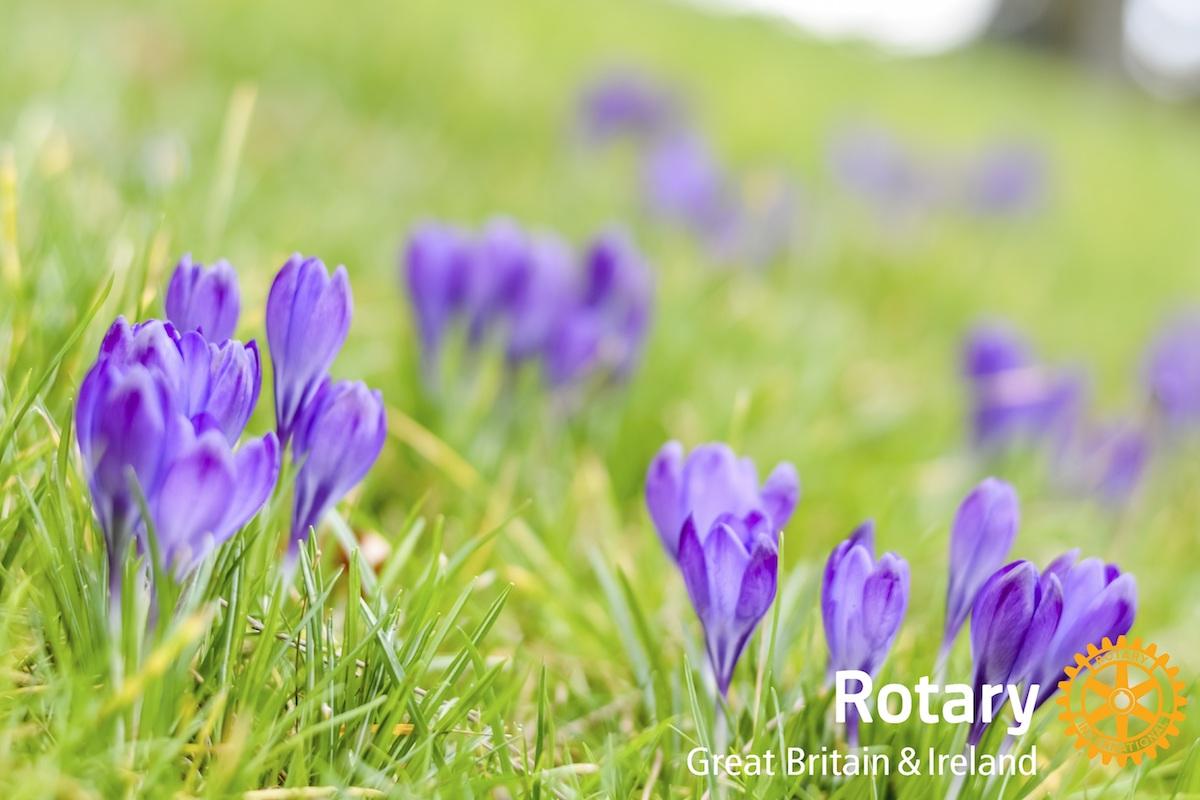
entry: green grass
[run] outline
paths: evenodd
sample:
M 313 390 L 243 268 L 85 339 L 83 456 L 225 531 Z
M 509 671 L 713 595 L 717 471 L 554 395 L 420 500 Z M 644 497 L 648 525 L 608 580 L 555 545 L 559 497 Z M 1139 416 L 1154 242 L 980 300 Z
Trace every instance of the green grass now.
M 305 797 L 301 787 L 360 787 L 398 796 L 686 797 L 707 787 L 685 771 L 685 752 L 711 736 L 699 627 L 640 501 L 644 467 L 663 440 L 728 440 L 766 469 L 782 458 L 798 465 L 805 495 L 787 533 L 778 601 L 740 663 L 730 695 L 730 740 L 741 749 L 833 745 L 817 599 L 823 558 L 865 516 L 877 519 L 879 546 L 904 554 L 914 570 L 910 613 L 880 679 L 907 682 L 931 672 L 941 630 L 947 530 L 958 499 L 992 467 L 1020 487 L 1024 522 L 1014 553 L 1043 563 L 1072 545 L 1119 563 L 1138 577 L 1142 599 L 1134 632 L 1170 651 L 1190 683 L 1200 666 L 1196 442 L 1161 452 L 1140 496 L 1118 515 L 1054 492 L 1031 464 L 980 465 L 964 448 L 964 399 L 954 369 L 961 331 L 981 313 L 1010 317 L 1052 358 L 1092 368 L 1101 410 L 1139 409 L 1139 352 L 1163 314 L 1200 295 L 1200 154 L 1195 110 L 1159 106 L 1121 86 L 1090 82 L 1064 63 L 986 48 L 931 60 L 895 62 L 859 49 L 819 46 L 757 21 L 705 16 L 676 5 L 532 0 L 518 4 L 79 3 L 14 1 L 0 21 L 0 142 L 7 142 L 0 275 L 0 792 L 7 798 L 228 796 Z M 179 591 L 177 612 L 142 626 L 135 591 L 111 620 L 103 594 L 103 545 L 91 513 L 70 423 L 75 391 L 111 318 L 159 314 L 164 277 L 184 250 L 204 261 L 227 256 L 241 271 L 244 336 L 262 336 L 262 303 L 273 271 L 295 249 L 350 268 L 356 321 L 334 372 L 379 386 L 393 412 L 389 443 L 366 483 L 338 511 L 285 589 L 274 554 L 288 516 L 286 490 Z M 395 253 L 409 224 L 430 216 L 477 223 L 498 212 L 581 239 L 612 221 L 627 223 L 655 269 L 659 306 L 646 360 L 630 386 L 598 395 L 581 414 L 565 419 L 530 379 L 503 393 L 494 367 L 455 383 L 437 400 L 421 390 L 409 311 L 395 281 Z M 634 60 L 683 83 L 722 154 L 742 167 L 782 164 L 804 178 L 806 243 L 794 256 L 756 272 L 714 267 L 681 233 L 653 224 L 639 212 L 629 153 L 584 154 L 569 140 L 568 119 L 574 88 L 601 64 Z M 1020 223 L 942 217 L 898 240 L 882 236 L 832 191 L 821 164 L 825 139 L 837 124 L 877 118 L 929 148 L 968 151 L 995 133 L 1041 141 L 1054 165 L 1047 213 Z M 1200 794 L 1200 711 L 1168 752 L 1141 768 L 1106 768 L 1078 756 L 1048 709 L 1034 721 L 1042 768 L 1036 781 L 967 782 L 961 797 L 1162 797 Z M 755 797 L 924 798 L 944 794 L 947 779 L 804 781 L 779 777 L 730 781 L 716 791 Z M 959 748 L 963 730 L 914 724 L 864 728 L 870 746 Z M 394 544 L 378 575 L 347 550 L 355 532 L 376 531 Z M 965 680 L 970 657 L 960 641 L 950 673 Z M 265 396 L 250 430 L 270 427 L 270 400 Z

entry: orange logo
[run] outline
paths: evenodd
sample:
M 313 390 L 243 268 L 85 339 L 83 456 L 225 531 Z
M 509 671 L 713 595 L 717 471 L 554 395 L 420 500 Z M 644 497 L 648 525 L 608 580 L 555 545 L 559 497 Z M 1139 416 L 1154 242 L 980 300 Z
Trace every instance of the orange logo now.
M 1182 693 L 1184 684 L 1177 679 L 1179 667 L 1169 667 L 1169 654 L 1159 654 L 1154 643 L 1143 647 L 1141 640 L 1120 636 L 1115 644 L 1107 636 L 1099 648 L 1089 644 L 1087 654 L 1076 654 L 1074 665 L 1066 667 L 1067 680 L 1058 683 L 1062 693 L 1056 701 L 1063 709 L 1059 718 L 1068 724 L 1067 733 L 1076 738 L 1076 749 L 1086 749 L 1090 759 L 1100 755 L 1105 765 L 1114 759 L 1123 767 L 1130 759 L 1139 764 L 1143 758 L 1152 758 L 1170 745 L 1168 737 L 1180 734 L 1176 723 L 1182 721 L 1186 699 Z

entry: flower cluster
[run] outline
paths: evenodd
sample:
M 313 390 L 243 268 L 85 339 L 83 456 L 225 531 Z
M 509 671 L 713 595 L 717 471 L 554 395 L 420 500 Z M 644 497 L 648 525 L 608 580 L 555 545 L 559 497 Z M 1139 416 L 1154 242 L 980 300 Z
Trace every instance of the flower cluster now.
M 457 329 L 471 351 L 490 343 L 502 349 L 508 364 L 514 368 L 536 360 L 549 384 L 557 388 L 577 384 L 592 377 L 625 377 L 635 368 L 642 352 L 651 319 L 653 292 L 651 277 L 643 259 L 626 236 L 612 230 L 598 236 L 578 255 L 554 235 L 528 232 L 508 220 L 494 220 L 477 234 L 439 223 L 420 224 L 411 232 L 403 261 L 403 279 L 407 287 L 427 368 L 435 366 L 448 338 Z
M 726 444 L 704 444 L 686 456 L 679 442 L 668 442 L 649 465 L 645 485 L 646 504 L 663 545 L 681 571 L 691 601 L 704 629 L 707 652 L 719 692 L 726 694 L 743 647 L 776 596 L 777 579 L 778 538 L 799 501 L 799 481 L 793 465 L 781 462 L 760 486 L 753 461 L 737 457 Z
M 828 157 L 829 166 L 835 181 L 849 193 L 862 200 L 879 216 L 891 222 L 962 210 L 981 216 L 1014 216 L 1034 210 L 1043 202 L 1047 181 L 1047 169 L 1044 156 L 1030 145 L 1013 142 L 998 142 L 988 145 L 980 152 L 966 158 L 935 158 L 915 152 L 887 130 L 876 127 L 856 127 L 839 132 L 831 140 Z
M 293 541 L 314 526 L 322 514 L 365 474 L 381 448 L 384 428 L 382 399 L 359 384 L 332 383 L 324 373 L 345 336 L 349 320 L 349 292 L 344 267 L 330 280 L 319 260 L 294 258 L 280 271 L 268 301 L 267 328 L 275 375 L 277 431 L 258 438 L 242 437 L 260 394 L 262 372 L 258 344 L 232 339 L 241 305 L 235 272 L 225 261 L 206 268 L 185 255 L 171 277 L 164 302 L 168 320 L 152 319 L 132 325 L 120 316 L 105 335 L 96 360 L 81 383 L 76 409 L 76 432 L 96 515 L 104 532 L 114 601 L 124 555 L 132 544 L 144 549 L 152 531 L 164 564 L 183 577 L 214 548 L 247 523 L 272 495 L 280 470 L 282 446 L 291 439 L 298 467 Z
M 780 256 L 793 242 L 800 201 L 799 193 L 793 181 L 776 169 L 765 175 L 740 175 L 727 168 L 715 154 L 707 138 L 686 112 L 675 92 L 628 68 L 613 70 L 586 84 L 580 95 L 578 126 L 585 132 L 587 141 L 602 145 L 624 136 L 638 144 L 643 198 L 652 214 L 689 232 L 717 260 L 729 262 L 766 263 Z
M 1150 426 L 1133 416 L 1098 422 L 1090 413 L 1086 376 L 1078 369 L 1050 366 L 1038 360 L 1027 343 L 1007 326 L 984 322 L 972 329 L 965 342 L 962 371 L 969 388 L 972 440 L 985 453 L 1007 450 L 1017 445 L 1043 450 L 1056 482 L 1064 488 L 1088 492 L 1112 504 L 1124 503 L 1137 488 L 1152 450 Z M 1148 381 L 1152 397 L 1176 397 L 1170 387 L 1186 373 L 1186 345 L 1180 348 L 1179 333 L 1163 338 L 1151 353 Z M 1180 402 L 1162 401 L 1167 418 L 1179 418 Z
M 974 664 L 973 679 L 977 701 L 981 698 L 983 683 L 1039 686 L 1038 705 L 1052 696 L 1067 664 L 1079 652 L 1107 637 L 1114 639 L 1130 630 L 1136 610 L 1137 594 L 1134 577 L 1095 558 L 1078 561 L 1078 551 L 1067 552 L 1041 571 L 1029 561 L 1020 560 L 1004 564 L 1018 529 L 1018 497 L 1009 485 L 990 477 L 977 486 L 961 504 L 951 532 L 950 563 L 943 659 L 969 612 L 971 652 Z M 969 743 L 978 744 L 986 726 L 977 722 L 970 731 Z
M 195 566 L 201 558 L 245 524 L 269 497 L 279 472 L 280 448 L 274 433 L 238 444 L 256 403 L 262 381 L 258 346 L 227 338 L 217 341 L 204 338 L 234 332 L 237 314 L 237 280 L 225 264 L 207 270 L 185 257 L 171 282 L 168 307 L 174 322 L 151 320 L 132 325 L 119 316 L 105 336 L 96 361 L 81 383 L 75 414 L 76 431 L 96 514 L 106 538 L 110 584 L 118 585 L 124 555 L 134 541 L 142 548 L 149 529 L 153 529 L 163 561 L 181 576 Z

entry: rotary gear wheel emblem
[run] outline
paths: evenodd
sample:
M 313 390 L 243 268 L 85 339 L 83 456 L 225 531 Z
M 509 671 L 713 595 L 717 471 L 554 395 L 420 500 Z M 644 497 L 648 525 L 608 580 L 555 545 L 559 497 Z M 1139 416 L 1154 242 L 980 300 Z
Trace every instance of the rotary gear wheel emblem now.
M 1065 667 L 1067 679 L 1057 684 L 1062 693 L 1056 701 L 1062 708 L 1059 718 L 1068 724 L 1067 733 L 1076 739 L 1075 748 L 1087 750 L 1089 758 L 1100 756 L 1106 765 L 1115 759 L 1121 767 L 1131 759 L 1139 765 L 1144 758 L 1152 758 L 1171 744 L 1168 737 L 1180 734 L 1177 724 L 1183 720 L 1183 708 L 1188 700 L 1183 695 L 1184 683 L 1177 679 L 1179 668 L 1169 666 L 1169 654 L 1158 652 L 1155 644 L 1142 645 L 1142 639 L 1119 636 L 1115 644 L 1106 636 L 1099 647 L 1089 645 L 1086 654 L 1076 654 L 1074 665 Z

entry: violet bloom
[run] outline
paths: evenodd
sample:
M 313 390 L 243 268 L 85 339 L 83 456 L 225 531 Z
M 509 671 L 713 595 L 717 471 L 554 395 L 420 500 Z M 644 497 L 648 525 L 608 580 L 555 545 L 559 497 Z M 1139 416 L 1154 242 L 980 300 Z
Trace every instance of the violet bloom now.
M 413 229 L 409 236 L 403 259 L 404 278 L 415 317 L 423 354 L 428 364 L 439 352 L 449 327 L 467 308 L 476 255 L 474 245 L 467 234 L 454 227 L 437 223 L 424 223 Z
M 707 652 L 718 689 L 722 695 L 727 693 L 735 667 L 747 641 L 774 599 L 777 587 L 777 555 L 775 535 L 764 517 L 756 516 L 747 525 L 731 517 L 716 520 L 702 541 L 698 535 L 694 519 L 690 514 L 683 523 L 679 538 L 678 562 L 690 599 L 704 629 Z
M 653 291 L 649 272 L 641 256 L 628 238 L 619 232 L 611 231 L 596 238 L 585 251 L 582 286 L 564 309 L 542 309 L 542 314 L 555 315 L 557 321 L 549 333 L 543 355 L 546 374 L 551 386 L 561 386 L 598 371 L 621 377 L 628 375 L 636 366 L 649 328 Z M 550 293 L 548 299 L 557 299 Z
M 609 70 L 584 86 L 579 95 L 577 114 L 577 124 L 584 138 L 590 143 L 603 144 L 620 137 L 648 139 L 673 126 L 677 121 L 680 109 L 678 99 L 670 89 L 654 82 L 647 76 L 631 68 L 619 68 Z
M 1150 439 L 1140 425 L 1129 421 L 1120 421 L 1103 425 L 1090 425 L 1078 435 L 1070 448 L 1064 451 L 1060 459 L 1059 468 L 1065 482 L 1113 506 L 1122 506 L 1132 497 L 1141 481 L 1150 457 Z
M 1036 362 L 1024 341 L 1006 327 L 984 324 L 971 331 L 964 348 L 963 369 L 971 395 L 971 418 L 973 439 L 979 447 L 1004 447 L 1018 441 L 1047 441 L 1060 444 L 1068 436 L 1080 413 L 1085 389 L 1083 380 L 1071 371 L 1048 368 Z
M 860 670 L 874 676 L 887 656 L 905 615 L 909 594 L 909 567 L 904 559 L 891 552 L 883 554 L 877 561 L 874 555 L 874 522 L 866 521 L 831 552 L 825 568 L 822 586 L 821 609 L 829 656 L 827 671 L 830 678 L 837 670 Z M 851 746 L 857 746 L 857 718 L 847 718 L 847 736 Z
M 982 720 L 983 685 L 1030 685 L 1041 677 L 1041 662 L 1056 633 L 1063 611 L 1063 592 L 1058 576 L 1052 573 L 1040 575 L 1035 565 L 1027 561 L 1015 561 L 1003 567 L 987 580 L 975 600 L 971 615 L 971 648 L 974 664 L 973 685 L 977 718 L 970 728 L 967 744 L 978 745 L 987 726 Z M 1001 696 L 992 699 L 993 714 L 1003 701 Z
M 352 298 L 345 266 L 339 266 L 331 277 L 323 263 L 317 258 L 303 258 L 297 253 L 287 261 L 274 280 L 267 301 L 266 322 L 267 338 L 273 365 L 277 429 L 281 443 L 287 444 L 303 409 L 311 400 L 346 338 L 352 313 Z
M 96 514 L 106 537 L 111 587 L 119 584 L 122 561 L 131 541 L 137 539 L 143 548 L 146 529 L 136 491 L 144 499 L 165 566 L 172 567 L 181 577 L 218 544 L 229 538 L 256 513 L 272 492 L 279 469 L 279 449 L 274 433 L 245 444 L 235 452 L 219 430 L 198 428 L 181 412 L 176 391 L 162 371 L 144 364 L 124 363 L 102 355 L 82 382 L 76 409 L 76 430 Z
M 1017 494 L 1011 485 L 990 476 L 972 490 L 959 506 L 951 531 L 949 579 L 947 591 L 945 628 L 939 662 L 944 661 L 981 588 L 988 579 L 1004 562 L 1014 541 L 1019 525 L 1019 504 Z
M 646 156 L 643 165 L 643 185 L 647 203 L 651 210 L 665 218 L 685 225 L 696 234 L 710 241 L 720 241 L 736 234 L 740 211 L 736 195 L 731 188 L 729 179 L 705 140 L 693 132 L 680 131 L 657 142 Z
M 574 348 L 553 342 L 555 336 L 563 336 L 565 318 L 572 313 L 578 292 L 578 277 L 574 254 L 569 246 L 558 237 L 548 234 L 530 236 L 528 243 L 528 256 L 523 262 L 523 268 L 513 276 L 505 299 L 504 322 L 507 338 L 505 350 L 508 361 L 515 365 L 541 356 L 556 347 L 568 351 Z M 561 373 L 571 372 L 576 359 L 565 359 L 567 366 L 561 368 Z
M 1057 576 L 1062 588 L 1062 608 L 1061 619 L 1053 637 L 1041 655 L 1038 671 L 1033 680 L 1041 686 L 1037 702 L 1039 706 L 1051 697 L 1058 687 L 1059 682 L 1066 679 L 1065 667 L 1073 665 L 1076 653 L 1086 654 L 1089 645 L 1100 646 L 1105 637 L 1113 641 L 1131 629 L 1136 614 L 1137 600 L 1137 584 L 1133 575 L 1122 572 L 1116 564 L 1106 564 L 1096 557 L 1077 561 L 1079 552 L 1076 548 L 1064 554 L 1049 565 L 1043 574 Z
M 965 178 L 966 201 L 969 207 L 978 213 L 989 215 L 1013 215 L 1031 211 L 1042 201 L 1046 182 L 1046 165 L 1043 153 L 1027 145 L 1009 144 L 993 147 L 984 153 L 969 169 Z
M 1145 359 L 1144 382 L 1147 390 L 1158 411 L 1169 425 L 1177 429 L 1200 424 L 1200 313 L 1193 312 L 1170 321 L 1157 336 L 1149 348 Z
M 829 165 L 835 180 L 845 189 L 868 203 L 880 212 L 893 215 L 906 214 L 924 209 L 938 192 L 935 182 L 926 169 L 904 146 L 889 133 L 881 129 L 857 128 L 840 133 L 831 144 L 829 151 Z
M 209 342 L 219 343 L 231 338 L 235 331 L 240 310 L 240 299 L 236 273 L 227 261 L 221 260 L 206 268 L 202 263 L 192 261 L 190 254 L 185 254 L 176 267 L 169 281 L 165 299 L 165 314 L 179 331 L 199 330 Z
M 325 379 L 303 411 L 294 430 L 293 459 L 300 465 L 296 475 L 291 550 L 293 554 L 298 545 L 319 523 L 324 514 L 364 477 L 380 453 L 386 436 L 386 418 L 381 392 L 368 389 L 362 382 L 332 381 Z
M 120 367 L 135 365 L 144 366 L 160 374 L 169 386 L 178 411 L 188 417 L 197 429 L 216 428 L 223 433 L 230 444 L 235 443 L 242 433 L 257 402 L 261 383 L 261 366 L 256 343 L 252 341 L 244 345 L 236 340 L 226 340 L 220 344 L 209 342 L 197 331 L 178 332 L 171 323 L 151 319 L 131 326 L 123 317 L 118 317 L 106 334 L 100 349 L 100 358 Z
M 646 504 L 664 547 L 672 558 L 679 559 L 680 535 L 684 521 L 691 518 L 697 530 L 709 531 L 719 519 L 739 521 L 748 528 L 764 522 L 774 543 L 791 516 L 799 499 L 800 487 L 796 470 L 790 463 L 780 462 L 760 487 L 755 466 L 750 458 L 738 458 L 727 445 L 719 443 L 700 445 L 686 459 L 680 442 L 672 441 L 662 447 L 648 468 L 645 485 Z

